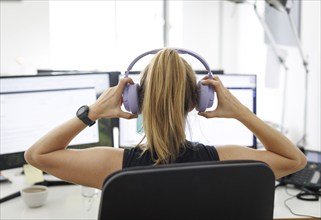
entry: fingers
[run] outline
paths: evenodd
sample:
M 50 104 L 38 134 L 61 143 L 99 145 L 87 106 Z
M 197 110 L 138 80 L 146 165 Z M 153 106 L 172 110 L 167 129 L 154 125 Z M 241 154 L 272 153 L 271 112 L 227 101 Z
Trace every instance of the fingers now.
M 202 84 L 205 85 L 209 85 L 214 87 L 214 89 L 217 93 L 218 98 L 220 98 L 226 93 L 227 89 L 226 89 L 221 81 L 218 76 L 213 76 L 213 78 L 211 79 L 207 79 L 202 81 Z
M 131 119 L 139 117 L 137 116 L 139 115 L 129 113 L 129 112 L 120 111 L 118 115 L 119 118 Z
M 217 117 L 216 111 L 215 110 L 213 111 L 200 112 L 197 114 L 206 118 L 212 118 Z
M 117 91 L 118 93 L 122 93 L 124 89 L 127 84 L 134 84 L 133 80 L 131 78 L 127 77 L 126 78 L 122 78 L 119 82 L 117 86 Z
M 202 116 L 206 118 L 208 118 L 209 117 L 208 112 L 198 112 L 198 115 Z
M 134 84 L 133 80 L 131 79 L 133 78 L 126 77 L 124 78 L 122 78 L 119 82 L 119 84 L 123 84 L 126 85 L 127 83 Z
M 212 86 L 216 87 L 220 85 L 223 86 L 218 76 L 213 76 L 213 78 L 208 78 L 208 76 L 207 76 L 205 77 L 204 77 L 202 81 L 201 81 L 203 85 L 214 85 Z

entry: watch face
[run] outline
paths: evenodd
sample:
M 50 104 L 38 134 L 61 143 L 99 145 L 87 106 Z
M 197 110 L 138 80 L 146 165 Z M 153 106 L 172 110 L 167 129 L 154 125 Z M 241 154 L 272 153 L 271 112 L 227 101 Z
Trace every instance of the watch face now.
M 83 114 L 86 110 L 86 108 L 85 107 L 81 107 L 78 111 L 78 114 Z
M 77 114 L 77 115 L 81 116 L 79 115 L 82 115 L 88 111 L 88 107 L 87 106 L 83 106 L 79 108 Z

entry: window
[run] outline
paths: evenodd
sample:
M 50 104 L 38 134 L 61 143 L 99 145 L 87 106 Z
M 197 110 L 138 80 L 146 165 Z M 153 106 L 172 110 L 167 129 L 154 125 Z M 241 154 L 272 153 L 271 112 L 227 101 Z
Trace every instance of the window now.
M 163 1 L 50 1 L 50 51 L 51 69 L 57 69 L 80 70 L 118 70 L 122 71 L 126 69 L 128 64 L 139 54 L 148 50 L 163 47 L 163 27 L 164 23 L 163 8 Z

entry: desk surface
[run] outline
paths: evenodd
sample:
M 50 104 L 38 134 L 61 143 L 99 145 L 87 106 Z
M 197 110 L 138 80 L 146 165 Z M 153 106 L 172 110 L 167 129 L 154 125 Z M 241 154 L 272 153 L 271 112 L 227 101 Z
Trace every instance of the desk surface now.
M 49 190 L 48 198 L 44 206 L 37 208 L 30 208 L 26 206 L 21 197 L 16 198 L 0 204 L 0 220 L 19 219 L 65 219 L 97 219 L 100 199 L 100 191 L 90 204 L 89 198 L 84 198 L 81 194 L 81 186 L 77 185 L 68 185 L 66 186 L 60 186 L 50 187 Z M 274 218 L 278 219 L 293 218 L 305 218 L 299 216 L 293 215 L 289 210 L 284 203 L 287 199 L 298 193 L 299 191 L 291 188 L 285 189 L 285 187 L 278 187 L 275 191 Z M 13 169 L 1 172 L 13 182 L 9 183 L 0 183 L 0 199 L 12 193 L 16 192 L 25 187 L 31 185 L 27 183 L 25 177 L 21 173 L 21 169 Z M 295 213 L 319 217 L 321 216 L 321 200 L 317 201 L 302 201 L 294 197 L 293 199 L 287 201 L 286 203 Z

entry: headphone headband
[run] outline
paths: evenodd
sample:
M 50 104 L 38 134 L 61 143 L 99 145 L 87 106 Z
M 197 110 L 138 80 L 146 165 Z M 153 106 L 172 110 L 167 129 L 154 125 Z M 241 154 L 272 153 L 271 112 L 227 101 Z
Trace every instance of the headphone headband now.
M 212 73 L 210 68 L 208 64 L 205 59 L 198 54 L 190 50 L 183 49 L 179 48 L 171 48 L 175 50 L 180 54 L 188 54 L 194 57 L 200 61 L 204 66 L 208 72 L 209 79 L 210 78 L 212 78 Z M 155 50 L 148 51 L 136 57 L 130 64 L 127 69 L 125 73 L 125 77 L 128 77 L 129 72 L 136 63 L 138 61 L 142 58 L 146 56 L 151 54 L 155 54 L 161 50 L 163 49 L 153 49 Z
M 123 103 L 126 110 L 131 112 L 135 114 L 140 114 L 139 93 L 139 88 L 140 88 L 139 84 L 131 85 L 127 84 L 123 92 Z M 204 85 L 200 82 L 198 82 L 198 102 L 196 106 L 196 109 L 201 112 L 205 111 L 205 110 L 213 105 L 214 99 L 214 88 L 208 85 Z M 204 66 L 208 72 L 208 77 L 213 78 L 211 70 L 208 64 L 201 56 L 196 53 L 189 50 L 182 49 L 178 48 L 171 48 L 177 51 L 177 53 L 182 54 L 188 54 L 194 57 L 200 61 Z M 130 71 L 137 61 L 147 55 L 151 54 L 155 54 L 163 49 L 156 49 L 144 53 L 135 58 L 130 64 L 125 72 L 125 77 L 127 77 Z

